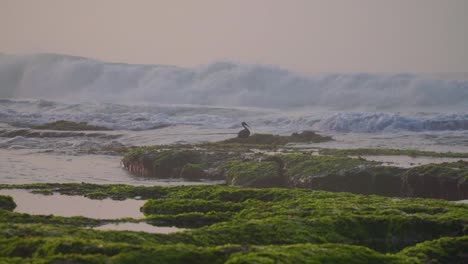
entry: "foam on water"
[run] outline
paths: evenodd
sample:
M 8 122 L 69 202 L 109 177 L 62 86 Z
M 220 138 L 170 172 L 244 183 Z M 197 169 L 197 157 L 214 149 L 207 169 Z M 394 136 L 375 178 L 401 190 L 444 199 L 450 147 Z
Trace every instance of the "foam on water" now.
M 63 100 L 87 102 L 91 101 L 129 103 L 142 102 L 172 104 L 184 104 L 238 106 L 273 108 L 322 107 L 329 109 L 352 111 L 381 111 L 406 109 L 417 110 L 426 109 L 445 111 L 466 111 L 468 103 L 468 80 L 445 79 L 411 74 L 325 74 L 313 76 L 303 76 L 272 66 L 238 64 L 227 62 L 220 62 L 193 68 L 187 68 L 159 65 L 135 65 L 103 62 L 85 58 L 52 54 L 41 54 L 37 55 L 0 55 L 0 98 L 41 98 L 47 100 Z
M 277 67 L 260 65 L 245 65 L 226 62 L 215 63 L 194 68 L 187 68 L 159 65 L 135 65 L 103 62 L 86 58 L 52 54 L 32 55 L 0 55 L 0 98 L 7 98 L 0 101 L 0 122 L 21 126 L 37 125 L 58 120 L 78 121 L 122 130 L 144 130 L 176 125 L 186 125 L 225 129 L 237 127 L 241 121 L 246 121 L 263 131 L 283 133 L 307 129 L 341 132 L 353 132 L 444 131 L 468 130 L 468 80 L 409 74 L 326 74 L 311 76 L 302 76 Z M 32 100 L 22 100 L 18 98 L 35 98 Z
M 405 113 L 389 112 L 353 112 L 314 110 L 280 110 L 249 108 L 228 108 L 201 106 L 177 105 L 159 105 L 155 104 L 139 105 L 129 105 L 105 103 L 79 103 L 71 104 L 39 100 L 9 100 L 5 99 L 0 101 L 0 122 L 21 127 L 29 127 L 59 120 L 65 120 L 79 122 L 87 122 L 92 125 L 102 126 L 117 130 L 145 130 L 158 129 L 170 126 L 179 126 L 184 125 L 215 129 L 238 129 L 241 122 L 246 121 L 253 127 L 261 131 L 272 133 L 287 133 L 304 130 L 314 130 L 336 132 L 348 132 L 371 133 L 409 131 L 415 132 L 434 131 L 468 131 L 468 112 L 446 113 L 409 112 Z

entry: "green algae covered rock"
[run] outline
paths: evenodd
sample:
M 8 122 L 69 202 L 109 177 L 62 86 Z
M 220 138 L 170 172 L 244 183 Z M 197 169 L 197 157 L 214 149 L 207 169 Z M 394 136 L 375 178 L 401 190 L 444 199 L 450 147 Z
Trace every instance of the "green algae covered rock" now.
M 314 263 L 318 264 L 325 263 L 347 263 L 351 264 L 372 263 L 378 264 L 415 263 L 420 263 L 416 259 L 404 256 L 383 254 L 364 247 L 343 245 L 331 244 L 313 245 L 315 244 L 295 244 L 297 245 L 279 246 L 259 246 L 251 247 L 248 251 L 232 254 L 226 263 L 233 264 L 246 263 L 269 263 Z
M 63 120 L 59 120 L 54 122 L 32 127 L 33 129 L 48 130 L 72 131 L 95 131 L 112 130 L 110 129 L 105 127 L 97 126 L 90 125 L 85 122 L 75 122 Z
M 189 187 L 185 191 L 172 194 L 162 200 L 148 201 L 143 208 L 146 213 L 165 214 L 169 213 L 178 214 L 217 212 L 221 213 L 228 212 L 232 213 L 229 219 L 191 231 L 191 235 L 183 240 L 202 245 L 219 245 L 224 243 L 273 244 L 317 243 L 331 242 L 363 245 L 382 251 L 397 251 L 409 245 L 443 236 L 456 236 L 463 235 L 468 221 L 468 205 L 458 204 L 445 201 L 418 199 L 399 199 L 341 193 L 313 192 L 302 190 L 266 189 L 265 190 L 219 187 L 204 188 L 198 187 Z M 196 199 L 193 203 L 181 197 Z
M 6 196 L 0 195 L 0 209 L 11 211 L 12 211 L 16 208 L 16 204 L 10 196 Z
M 180 173 L 180 177 L 184 179 L 195 181 L 209 178 L 210 176 L 203 168 L 202 164 L 198 164 L 186 163 L 182 168 Z
M 468 236 L 463 236 L 461 237 L 446 237 L 431 241 L 424 242 L 411 247 L 408 247 L 401 251 L 399 255 L 403 255 L 418 258 L 422 263 L 429 264 L 463 264 L 468 263 Z
M 330 141 L 333 139 L 328 136 L 322 136 L 312 131 L 304 131 L 300 133 L 294 133 L 289 136 L 285 136 L 266 134 L 255 134 L 249 137 L 245 138 L 235 138 L 227 139 L 221 143 L 235 143 L 244 144 L 267 145 L 284 145 L 290 143 L 316 143 Z
M 342 156 L 333 156 L 327 155 L 321 156 L 306 154 L 289 154 L 280 156 L 285 164 L 285 173 L 288 177 L 290 187 L 310 188 L 318 190 L 337 191 L 344 191 L 362 194 L 376 194 L 390 196 L 401 196 L 401 181 L 400 176 L 405 170 L 400 168 L 380 166 L 378 163 L 368 161 L 361 159 Z
M 157 260 L 161 263 L 371 263 L 466 263 L 468 219 L 468 205 L 450 202 L 444 200 L 393 198 L 371 195 L 363 195 L 294 189 L 269 188 L 261 189 L 220 186 L 179 186 L 175 187 L 77 184 L 38 184 L 23 186 L 30 189 L 38 188 L 43 190 L 53 188 L 54 192 L 85 195 L 98 192 L 104 197 L 118 198 L 140 196 L 149 199 L 142 208 L 145 213 L 147 222 L 167 226 L 181 226 L 189 229 L 181 232 L 166 234 L 151 234 L 140 232 L 116 231 L 100 231 L 87 228 L 102 220 L 29 215 L 0 210 L 0 263 L 136 263 L 151 263 Z
M 139 148 L 134 150 L 125 156 L 123 160 L 124 167 L 131 171 L 141 175 L 159 178 L 180 178 L 181 173 L 186 165 L 193 166 L 201 161 L 201 153 L 190 150 L 160 150 L 156 148 Z M 193 176 L 186 171 L 184 175 L 187 176 Z
M 223 179 L 223 175 L 217 169 L 224 163 L 240 156 L 240 154 L 226 151 L 220 151 L 216 152 L 198 149 L 193 147 L 165 148 L 156 146 L 150 147 L 140 147 L 132 150 L 127 153 L 122 160 L 124 168 L 135 174 L 143 176 L 159 178 L 182 178 L 188 180 L 197 181 L 203 179 L 207 179 L 216 180 Z
M 407 170 L 402 176 L 403 186 L 405 195 L 408 196 L 430 198 L 435 198 L 451 200 L 456 200 L 467 199 L 468 195 L 468 162 L 464 161 L 458 161 L 458 162 L 435 164 L 431 164 L 420 166 Z
M 276 162 L 272 161 L 255 162 L 255 161 L 233 161 L 223 166 L 226 170 L 226 182 L 228 185 L 248 187 L 286 187 L 286 180 L 282 174 L 280 165 Z

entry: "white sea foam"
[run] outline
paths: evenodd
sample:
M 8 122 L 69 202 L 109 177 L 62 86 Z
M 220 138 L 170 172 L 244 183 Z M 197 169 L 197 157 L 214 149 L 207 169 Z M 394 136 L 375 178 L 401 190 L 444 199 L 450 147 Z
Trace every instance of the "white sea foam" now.
M 325 131 L 348 132 L 449 131 L 468 130 L 468 81 L 461 79 L 426 77 L 410 74 L 385 75 L 381 74 L 328 74 L 316 76 L 302 76 L 272 66 L 244 65 L 225 62 L 212 64 L 190 69 L 171 66 L 106 63 L 85 58 L 50 54 L 33 55 L 0 55 L 0 98 L 7 98 L 0 101 L 0 122 L 21 126 L 37 125 L 59 120 L 83 122 L 121 130 L 145 130 L 175 125 L 185 125 L 225 129 L 238 128 L 240 121 L 247 121 L 258 130 L 279 133 L 311 129 Z M 36 98 L 31 100 L 23 100 L 18 98 Z
M 412 74 L 326 74 L 314 76 L 302 76 L 273 66 L 251 65 L 244 65 L 226 62 L 220 62 L 194 68 L 186 68 L 158 65 L 134 65 L 102 62 L 85 58 L 51 54 L 37 55 L 0 55 L 0 98 L 41 98 L 47 100 L 62 100 L 86 102 L 141 103 L 187 104 L 260 107 L 288 109 L 292 108 L 315 107 L 347 111 L 384 111 L 407 110 L 466 111 L 468 107 L 468 80 L 459 80 L 430 78 Z
M 351 132 L 368 133 L 409 131 L 413 132 L 436 131 L 468 131 L 468 113 L 422 113 L 360 112 L 324 112 L 304 110 L 300 111 L 292 111 L 246 108 L 228 108 L 199 106 L 151 105 L 128 105 L 104 103 L 86 103 L 70 104 L 39 100 L 12 100 L 2 99 L 0 103 L 0 123 L 8 123 L 15 126 L 24 127 L 38 125 L 59 120 L 66 120 L 78 122 L 87 122 L 92 125 L 102 126 L 118 130 L 142 130 L 157 129 L 169 126 L 179 126 L 183 125 L 211 129 L 238 129 L 240 122 L 246 121 L 258 131 L 274 133 L 287 133 L 305 130 L 313 130 L 337 132 Z

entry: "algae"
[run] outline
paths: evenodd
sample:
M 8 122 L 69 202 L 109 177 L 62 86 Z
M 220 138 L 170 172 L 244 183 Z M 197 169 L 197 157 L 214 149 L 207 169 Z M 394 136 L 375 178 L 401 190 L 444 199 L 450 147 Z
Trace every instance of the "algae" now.
M 284 145 L 290 143 L 317 143 L 331 141 L 332 137 L 319 135 L 312 131 L 304 131 L 300 133 L 294 133 L 289 136 L 285 136 L 266 134 L 255 134 L 249 137 L 245 138 L 233 138 L 220 142 L 223 143 L 233 143 L 244 144 L 267 145 Z
M 71 193 L 70 189 L 77 189 L 76 194 L 93 194 L 98 188 L 102 196 L 121 199 L 125 196 L 130 197 L 137 195 L 149 199 L 142 208 L 149 222 L 186 227 L 200 227 L 189 231 L 167 235 L 178 241 L 203 246 L 222 245 L 228 243 L 271 244 L 320 243 L 341 243 L 362 245 L 384 252 L 394 252 L 415 243 L 446 236 L 460 236 L 464 234 L 468 225 L 468 205 L 454 203 L 441 200 L 417 199 L 399 199 L 369 195 L 358 195 L 347 193 L 333 193 L 300 189 L 256 189 L 219 186 L 138 187 L 116 185 L 86 185 L 81 189 L 79 184 L 71 185 L 62 185 L 64 192 Z M 57 192 L 61 192 L 60 184 L 49 185 Z M 44 188 L 48 184 L 36 185 Z M 116 197 L 116 191 L 122 195 Z
M 226 169 L 226 183 L 233 186 L 256 187 L 285 187 L 286 183 L 286 179 L 283 178 L 280 165 L 273 161 L 256 162 L 254 161 L 232 161 L 226 164 L 225 164 L 223 168 Z
M 29 185 L 2 185 L 1 187 L 49 190 L 76 195 L 100 194 L 94 198 L 110 197 L 116 199 L 140 196 L 149 199 L 142 208 L 149 223 L 184 226 L 194 229 L 170 234 L 152 234 L 124 231 L 100 231 L 82 227 L 98 224 L 100 220 L 46 216 L 33 216 L 0 210 L 0 262 L 65 263 L 152 263 L 156 259 L 169 263 L 249 263 L 253 261 L 260 263 L 463 263 L 466 259 L 466 236 L 468 229 L 468 205 L 439 200 L 423 199 L 398 199 L 380 196 L 293 189 L 269 188 L 261 189 L 220 186 L 176 186 L 178 187 L 75 184 L 33 184 Z
M 16 204 L 13 200 L 12 197 L 8 196 L 0 195 L 0 209 L 5 210 L 12 211 L 16 208 Z
M 458 161 L 458 162 L 424 165 L 409 169 L 402 176 L 404 192 L 411 196 L 430 198 L 440 198 L 450 200 L 460 200 L 468 198 L 468 162 L 464 161 Z
M 422 263 L 429 264 L 461 264 L 468 263 L 468 236 L 463 236 L 461 237 L 446 237 L 442 238 L 432 241 L 428 241 L 418 244 L 414 246 L 403 249 L 399 254 L 406 256 L 415 257 L 419 259 Z

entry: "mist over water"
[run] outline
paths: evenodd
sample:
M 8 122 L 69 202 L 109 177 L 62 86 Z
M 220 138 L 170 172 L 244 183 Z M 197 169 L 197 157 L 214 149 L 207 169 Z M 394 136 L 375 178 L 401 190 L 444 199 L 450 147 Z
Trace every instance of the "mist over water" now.
M 5 182 L 78 182 L 142 184 L 172 184 L 151 179 L 138 180 L 129 176 L 119 166 L 120 157 L 107 156 L 114 154 L 111 150 L 125 146 L 136 146 L 219 141 L 236 136 L 241 122 L 246 121 L 256 133 L 288 134 L 305 130 L 314 130 L 333 137 L 334 141 L 308 145 L 304 147 L 345 148 L 396 148 L 448 152 L 468 152 L 468 80 L 409 74 L 326 74 L 311 76 L 302 76 L 273 66 L 247 65 L 223 62 L 192 68 L 158 65 L 134 65 L 102 62 L 85 58 L 50 54 L 28 55 L 21 56 L 0 54 L 0 157 L 0 181 Z M 60 120 L 83 122 L 113 129 L 113 131 L 48 131 L 36 130 L 31 127 Z
M 36 125 L 63 119 L 100 125 L 115 129 L 134 130 L 144 130 L 177 125 L 187 125 L 223 129 L 236 128 L 241 121 L 252 122 L 259 130 L 278 133 L 310 129 L 322 131 L 373 133 L 377 132 L 420 131 L 468 131 L 468 79 L 442 78 L 411 74 L 326 74 L 311 76 L 303 76 L 273 66 L 236 64 L 228 62 L 220 62 L 193 68 L 185 68 L 161 65 L 135 65 L 103 62 L 85 58 L 52 54 L 24 55 L 0 55 L 0 98 L 4 98 L 0 103 L 0 122 L 21 126 Z M 34 98 L 26 100 L 20 98 Z
M 244 65 L 226 62 L 220 62 L 193 68 L 184 68 L 160 65 L 134 65 L 102 62 L 85 58 L 51 54 L 37 55 L 0 55 L 0 98 L 39 98 L 47 100 L 64 100 L 74 102 L 87 102 L 91 101 L 121 103 L 143 102 L 150 103 L 234 106 L 290 109 L 297 108 L 319 107 L 333 110 L 376 111 L 425 110 L 429 109 L 457 111 L 466 111 L 468 107 L 468 81 L 428 78 L 411 74 L 325 74 L 313 76 L 302 76 L 273 66 L 251 65 Z

